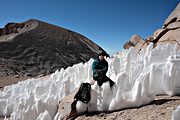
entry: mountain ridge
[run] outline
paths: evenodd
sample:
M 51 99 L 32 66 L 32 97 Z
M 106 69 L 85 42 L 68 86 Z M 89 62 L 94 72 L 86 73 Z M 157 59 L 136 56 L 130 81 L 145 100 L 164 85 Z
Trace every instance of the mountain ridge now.
M 33 76 L 37 76 L 41 74 L 47 75 L 57 70 L 62 68 L 66 68 L 80 62 L 87 62 L 91 58 L 95 57 L 100 51 L 104 51 L 103 49 L 92 41 L 80 34 L 64 28 L 53 25 L 48 23 L 33 19 L 20 23 L 16 23 L 6 24 L 5 28 L 1 29 L 0 44 L 0 65 L 3 66 L 0 70 L 0 76 L 19 75 L 23 76 L 27 73 Z M 23 27 L 18 27 L 18 25 L 23 25 Z

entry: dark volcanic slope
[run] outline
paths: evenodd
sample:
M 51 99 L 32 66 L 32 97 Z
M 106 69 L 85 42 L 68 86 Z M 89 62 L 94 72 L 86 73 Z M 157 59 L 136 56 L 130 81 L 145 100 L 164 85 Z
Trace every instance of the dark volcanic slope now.
M 85 37 L 79 34 L 69 30 L 62 28 L 43 22 L 34 19 L 21 23 L 8 25 L 4 26 L 7 28 L 0 29 L 0 76 L 19 75 L 23 75 L 27 73 L 33 76 L 36 76 L 40 74 L 48 74 L 53 72 L 58 69 L 63 68 L 67 68 L 65 67 L 71 66 L 76 63 L 88 61 L 91 58 L 97 55 L 100 51 L 104 51 L 100 47 Z M 23 24 L 23 27 L 18 27 L 18 24 Z

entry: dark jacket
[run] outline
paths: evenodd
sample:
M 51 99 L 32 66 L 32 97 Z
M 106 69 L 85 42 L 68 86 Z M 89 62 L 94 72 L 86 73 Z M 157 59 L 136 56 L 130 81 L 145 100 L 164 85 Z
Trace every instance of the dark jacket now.
M 104 76 L 104 74 L 105 76 L 108 70 L 108 63 L 105 59 L 102 61 L 99 60 L 99 58 L 96 58 L 93 63 L 92 65 L 93 77 L 96 77 L 100 74 Z
M 96 82 L 97 80 L 98 85 L 101 86 L 103 86 L 101 85 L 107 81 L 109 81 L 110 85 L 111 88 L 115 83 L 110 79 L 110 78 L 106 76 L 106 74 L 108 70 L 108 63 L 105 59 L 102 61 L 98 60 L 100 59 L 99 58 L 95 59 L 92 65 L 93 74 L 93 78 Z

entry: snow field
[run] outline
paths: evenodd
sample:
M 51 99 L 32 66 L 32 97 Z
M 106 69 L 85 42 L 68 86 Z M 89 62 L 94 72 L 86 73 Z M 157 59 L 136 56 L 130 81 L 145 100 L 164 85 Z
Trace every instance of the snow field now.
M 154 100 L 156 95 L 161 94 L 166 94 L 172 96 L 180 93 L 180 53 L 176 50 L 176 46 L 169 44 L 162 46 L 158 46 L 153 49 L 153 44 L 150 44 L 145 51 L 143 50 L 138 54 L 135 53 L 135 49 L 131 48 L 123 51 L 116 54 L 111 58 L 107 58 L 109 65 L 109 69 L 107 75 L 109 77 L 116 83 L 112 88 L 109 87 L 109 83 L 104 83 L 100 88 L 95 81 L 95 83 L 92 87 L 91 96 L 92 96 L 91 101 L 87 104 L 80 102 L 77 103 L 77 110 L 82 113 L 88 109 L 89 112 L 100 111 L 110 111 L 119 110 L 124 108 L 128 108 L 141 106 L 149 103 Z M 9 116 L 13 120 L 44 120 L 42 119 L 50 120 L 54 119 L 55 120 L 61 119 L 61 113 L 57 113 L 58 105 L 59 101 L 64 97 L 77 88 L 83 82 L 92 82 L 92 74 L 91 65 L 94 59 L 90 59 L 87 63 L 84 64 L 80 63 L 66 69 L 57 70 L 56 72 L 45 78 L 36 78 L 27 80 L 10 86 L 6 86 L 3 91 L 0 91 L 0 116 Z M 176 110 L 173 115 L 176 116 L 179 110 Z

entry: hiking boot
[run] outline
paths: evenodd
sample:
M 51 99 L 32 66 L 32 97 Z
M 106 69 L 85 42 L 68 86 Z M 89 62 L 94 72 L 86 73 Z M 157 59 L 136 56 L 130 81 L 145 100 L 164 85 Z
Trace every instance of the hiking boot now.
M 67 118 L 67 120 L 73 120 L 78 114 L 79 113 L 75 110 L 72 110 Z

